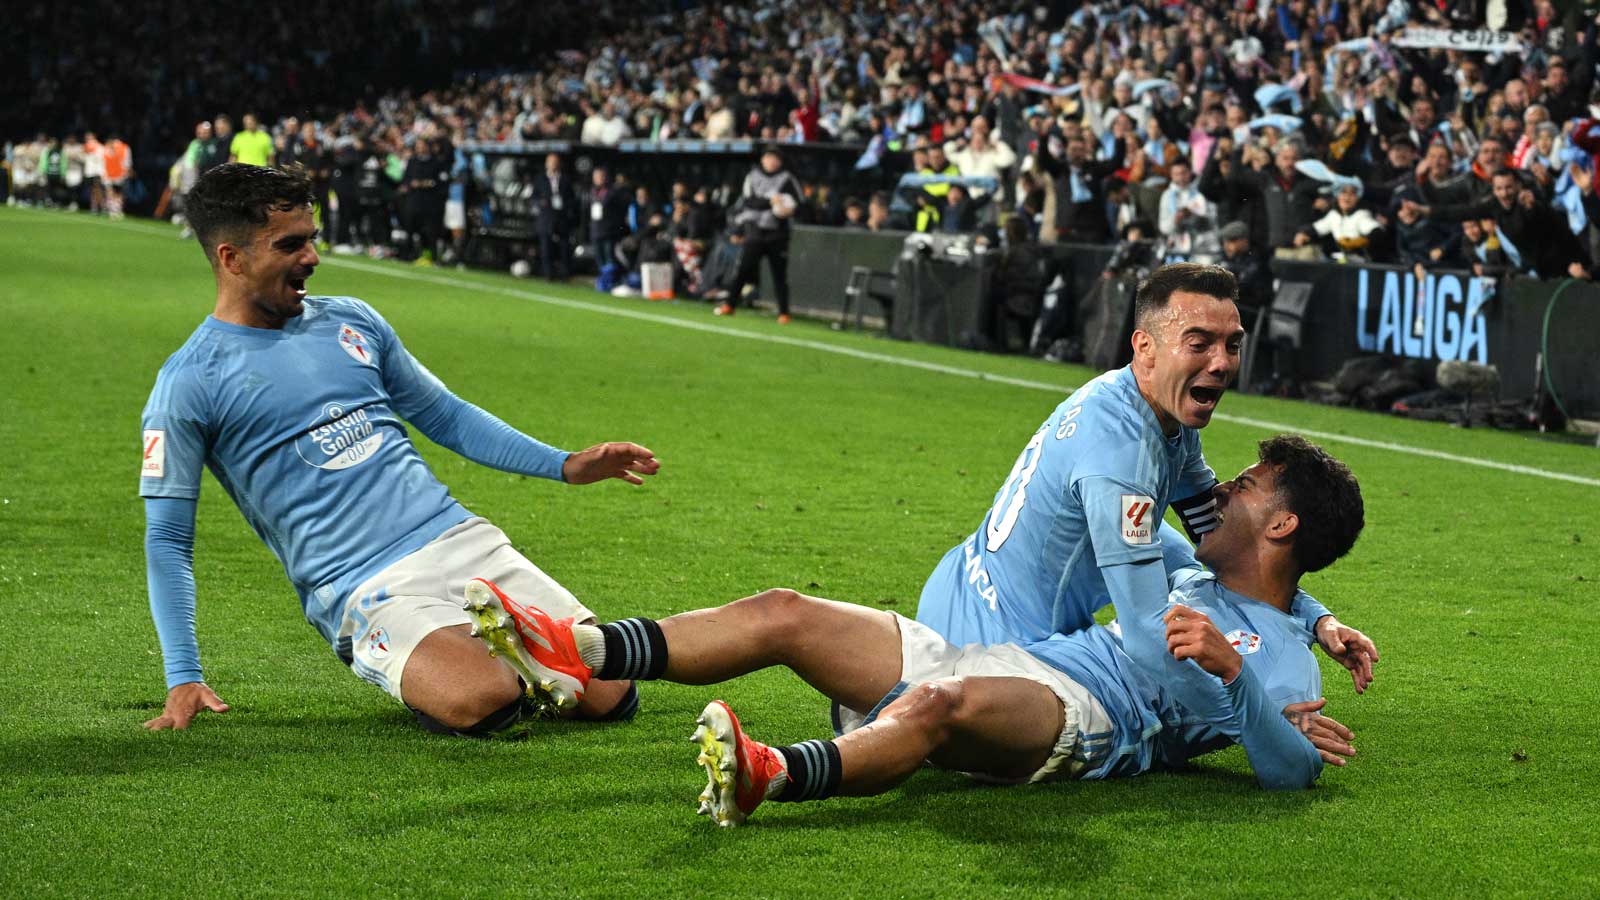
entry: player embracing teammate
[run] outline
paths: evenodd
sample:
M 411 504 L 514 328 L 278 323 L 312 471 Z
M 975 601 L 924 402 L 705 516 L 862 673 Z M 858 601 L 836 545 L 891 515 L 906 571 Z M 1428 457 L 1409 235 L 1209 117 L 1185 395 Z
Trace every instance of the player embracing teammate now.
M 1319 713 L 1325 702 L 1310 643 L 1317 642 L 1351 671 L 1358 693 L 1370 682 L 1377 648 L 1298 588 L 1300 575 L 1326 567 L 1352 547 L 1364 523 L 1361 491 L 1347 467 L 1299 437 L 1262 441 L 1256 462 L 1221 485 L 1200 452 L 1199 435 L 1237 373 L 1242 336 L 1232 275 L 1219 268 L 1182 263 L 1158 270 L 1138 290 L 1133 363 L 1077 390 L 1034 432 L 973 536 L 947 553 L 924 587 L 917 620 L 779 589 L 657 622 L 639 617 L 595 626 L 557 618 L 482 579 L 467 592 L 480 635 L 506 653 L 528 682 L 553 685 L 559 705 L 577 701 L 592 678 L 711 684 L 767 666 L 785 665 L 834 702 L 836 738 L 772 748 L 748 738 L 725 703 L 708 704 L 693 734 L 709 778 L 700 809 L 722 825 L 738 824 L 764 800 L 793 801 L 886 791 L 928 762 L 1000 781 L 1115 777 L 1173 765 L 1231 743 L 1243 744 L 1260 784 L 1270 788 L 1304 787 L 1354 753 L 1348 728 Z M 1198 550 L 1160 520 L 1170 504 L 1200 541 Z M 1093 614 L 1110 602 L 1119 616 L 1110 627 L 1095 626 Z

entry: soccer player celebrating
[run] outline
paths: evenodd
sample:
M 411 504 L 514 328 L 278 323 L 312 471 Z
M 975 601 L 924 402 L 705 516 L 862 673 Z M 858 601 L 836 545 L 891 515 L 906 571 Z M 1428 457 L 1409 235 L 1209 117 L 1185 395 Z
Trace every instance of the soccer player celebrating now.
M 662 679 L 689 684 L 716 683 L 766 666 L 785 665 L 854 718 L 835 725 L 840 737 L 772 748 L 749 737 L 723 701 L 708 704 L 693 735 L 709 779 L 699 807 L 720 825 L 739 825 L 760 803 L 882 793 L 908 778 L 926 762 L 1001 783 L 1118 777 L 1174 766 L 1233 743 L 1242 745 L 1259 784 L 1268 789 L 1307 788 L 1327 763 L 1342 765 L 1355 754 L 1350 730 L 1322 714 L 1321 679 L 1302 612 L 1312 599 L 1297 587 L 1301 574 L 1322 569 L 1350 550 L 1364 525 L 1363 501 L 1349 468 L 1299 436 L 1280 436 L 1260 443 L 1258 461 L 1214 490 L 1215 521 L 1191 556 L 1180 535 L 1168 545 L 1169 572 L 1158 593 L 1133 595 L 1121 610 L 1127 618 L 1162 623 L 1153 631 L 1117 621 L 1029 642 L 956 646 L 925 625 L 888 612 L 773 589 L 719 608 L 685 613 L 662 620 L 632 619 L 596 626 L 555 619 L 478 579 L 467 596 L 485 601 L 474 617 L 530 681 L 560 677 L 580 687 L 592 678 Z
M 1202 455 L 1200 435 L 1238 371 L 1242 337 L 1234 276 L 1220 267 L 1181 262 L 1158 269 L 1137 288 L 1132 364 L 1092 380 L 1061 403 L 1028 441 L 975 533 L 945 555 L 924 585 L 916 618 L 956 645 L 1035 641 L 1089 627 L 1096 611 L 1110 602 L 1127 622 L 1127 601 L 1164 594 L 1163 547 L 1178 534 L 1161 523 L 1170 502 L 1193 536 L 1215 525 L 1212 489 L 1217 479 Z M 1301 612 L 1324 648 L 1350 670 L 1358 693 L 1369 683 L 1377 649 L 1359 632 L 1342 625 L 1319 604 L 1308 603 Z
M 145 724 L 149 729 L 186 728 L 200 711 L 229 709 L 202 677 L 194 625 L 193 537 L 202 464 L 208 467 L 256 532 L 282 562 L 308 619 L 352 670 L 408 705 L 430 730 L 478 735 L 499 729 L 559 698 L 550 685 L 526 683 L 470 636 L 461 591 L 469 575 L 487 574 L 534 602 L 582 622 L 594 618 L 570 593 L 512 548 L 504 533 L 454 500 L 409 441 L 402 420 L 454 452 L 498 469 L 580 485 L 615 478 L 637 485 L 660 466 L 648 449 L 632 443 L 604 443 L 573 454 L 542 444 L 456 396 L 409 354 L 390 325 L 369 305 L 353 298 L 308 296 L 306 284 L 320 260 L 314 246 L 313 187 L 305 174 L 231 162 L 204 173 L 187 196 L 189 221 L 213 270 L 217 288 L 215 311 L 162 367 L 145 408 L 140 494 L 146 499 L 146 553 L 151 607 L 163 651 L 168 692 L 163 713 Z M 595 683 L 576 712 L 593 718 L 628 717 L 637 708 L 636 694 L 626 682 Z

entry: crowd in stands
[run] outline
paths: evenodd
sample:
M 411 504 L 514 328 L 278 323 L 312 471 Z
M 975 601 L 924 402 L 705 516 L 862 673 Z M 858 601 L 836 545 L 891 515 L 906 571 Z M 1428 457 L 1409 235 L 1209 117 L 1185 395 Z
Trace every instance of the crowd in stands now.
M 1550 0 L 1288 0 L 1144 0 L 1124 3 L 771 0 L 673 10 L 661 4 L 538 5 L 393 0 L 368 11 L 320 10 L 316 41 L 285 27 L 261 26 L 251 12 L 180 3 L 117 27 L 74 30 L 58 52 L 26 56 L 35 85 L 29 113 L 40 119 L 71 94 L 82 114 L 66 128 L 77 133 L 147 94 L 159 110 L 191 110 L 211 97 L 248 97 L 265 114 L 273 160 L 305 162 L 339 210 L 328 237 L 339 246 L 397 247 L 409 256 L 447 256 L 462 244 L 468 186 L 494 176 L 461 147 L 469 142 L 755 139 L 780 145 L 831 142 L 860 145 L 860 167 L 906 165 L 919 177 L 896 191 L 827 198 L 806 190 L 796 219 L 872 229 L 991 231 L 995 241 L 1148 242 L 1153 258 L 1243 262 L 1284 254 L 1588 278 L 1596 258 L 1594 162 L 1600 131 L 1594 118 L 1596 20 L 1557 12 Z M 741 201 L 732 185 L 680 185 L 658 203 L 613 171 L 604 185 L 558 161 L 577 185 L 542 245 L 545 272 L 565 271 L 573 249 L 604 265 L 630 237 L 636 254 L 661 255 L 662 236 L 701 242 L 704 260 Z M 152 54 L 72 95 L 73 66 L 117 54 L 138 36 L 183 35 L 177 52 Z M 213 146 L 233 131 L 219 119 L 201 124 L 174 170 L 174 196 L 219 158 Z M 1495 27 L 1519 37 L 1518 45 L 1462 49 L 1413 45 L 1408 27 L 1458 31 Z M 404 59 L 405 69 L 452 85 L 375 95 L 362 81 Z M 347 33 L 374 33 L 373 22 L 394 22 L 393 39 L 364 58 L 339 47 Z M 503 67 L 498 74 L 460 76 L 473 54 Z M 82 14 L 65 10 L 37 28 L 69 31 Z M 240 33 L 260 34 L 244 59 L 230 42 Z M 118 39 L 84 47 L 79 35 L 111 33 Z M 12 169 L 45 163 L 13 149 Z M 1015 217 L 1023 226 L 1002 239 L 1000 225 Z

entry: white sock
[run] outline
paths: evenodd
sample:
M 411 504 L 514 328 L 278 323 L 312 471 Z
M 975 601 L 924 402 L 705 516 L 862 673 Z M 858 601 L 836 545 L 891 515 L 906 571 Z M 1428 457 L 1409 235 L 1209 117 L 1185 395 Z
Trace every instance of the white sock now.
M 575 643 L 581 659 L 591 670 L 598 670 L 605 664 L 606 654 L 604 635 L 599 626 L 576 624 L 572 628 Z
M 772 777 L 768 784 L 763 798 L 770 801 L 783 791 L 788 782 L 788 775 L 787 762 L 781 753 L 777 755 L 781 764 L 780 771 Z

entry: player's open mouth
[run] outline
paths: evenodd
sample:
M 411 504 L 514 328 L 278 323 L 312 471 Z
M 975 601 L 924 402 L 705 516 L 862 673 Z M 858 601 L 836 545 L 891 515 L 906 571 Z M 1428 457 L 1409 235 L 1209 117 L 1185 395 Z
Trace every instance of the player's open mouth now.
M 1195 403 L 1203 408 L 1210 409 L 1216 406 L 1224 392 L 1223 388 L 1200 386 L 1190 387 L 1189 396 Z
M 288 281 L 289 286 L 299 298 L 303 299 L 307 295 L 306 284 L 306 277 L 299 278 L 291 277 Z

